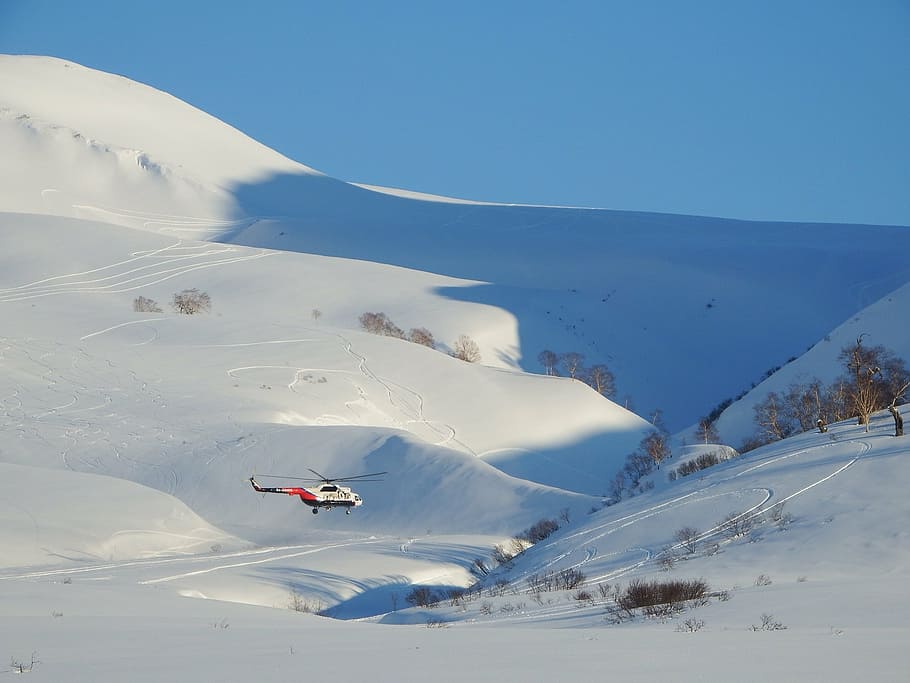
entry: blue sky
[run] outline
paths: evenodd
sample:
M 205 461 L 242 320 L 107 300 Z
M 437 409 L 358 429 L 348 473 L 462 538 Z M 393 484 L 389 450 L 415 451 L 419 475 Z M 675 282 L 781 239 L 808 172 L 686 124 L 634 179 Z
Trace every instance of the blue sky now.
M 230 4 L 179 2 L 0 0 L 0 53 L 51 54 L 153 85 L 192 103 L 294 159 L 342 179 L 476 199 L 781 220 L 803 220 L 910 225 L 910 0 L 615 1 L 355 2 L 340 0 Z

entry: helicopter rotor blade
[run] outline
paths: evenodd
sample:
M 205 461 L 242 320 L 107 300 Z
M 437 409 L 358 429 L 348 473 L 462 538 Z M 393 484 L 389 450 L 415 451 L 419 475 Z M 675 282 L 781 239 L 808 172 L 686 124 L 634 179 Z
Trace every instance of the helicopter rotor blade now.
M 300 477 L 285 475 L 257 474 L 256 477 L 265 478 L 288 479 L 309 482 L 321 482 L 326 481 L 323 479 L 318 479 L 310 477 L 304 478 L 305 477 Z
M 371 473 L 331 479 L 331 481 L 350 481 L 354 480 L 367 481 L 380 481 L 380 479 L 370 479 L 372 478 L 381 476 L 387 474 L 387 472 L 378 472 L 374 473 Z
M 259 474 L 254 476 L 265 478 L 287 479 L 315 483 L 327 483 L 351 481 L 363 482 L 378 481 L 383 479 L 375 478 L 387 474 L 387 472 L 380 472 L 343 477 L 339 477 L 333 478 L 325 477 L 310 468 L 306 468 L 315 474 L 319 475 L 319 478 L 305 477 L 300 477 L 285 475 L 281 475 Z

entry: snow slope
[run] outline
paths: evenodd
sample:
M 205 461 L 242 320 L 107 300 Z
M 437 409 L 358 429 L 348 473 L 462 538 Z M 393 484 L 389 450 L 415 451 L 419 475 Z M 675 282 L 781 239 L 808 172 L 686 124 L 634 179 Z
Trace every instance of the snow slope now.
M 5 210 L 90 218 L 191 239 L 216 239 L 250 246 L 360 259 L 417 269 L 475 281 L 471 287 L 439 287 L 439 293 L 456 301 L 480 303 L 510 312 L 516 326 L 516 344 L 506 348 L 491 346 L 481 326 L 461 331 L 477 338 L 487 364 L 542 372 L 536 356 L 542 350 L 583 352 L 589 365 L 607 363 L 617 376 L 620 400 L 646 415 L 661 407 L 671 430 L 686 427 L 730 395 L 738 395 L 767 370 L 799 355 L 850 316 L 908 281 L 910 268 L 905 257 L 910 231 L 899 227 L 754 223 L 719 219 L 582 209 L 471 204 L 379 192 L 327 177 L 267 149 L 211 117 L 163 93 L 134 82 L 51 58 L 6 56 L 0 62 L 0 139 L 18 163 L 0 167 L 0 204 Z M 406 327 L 430 325 L 416 311 L 395 321 Z
M 2 654 L 13 663 L 37 662 L 31 672 L 35 680 L 192 680 L 202 678 L 282 680 L 306 657 L 343 663 L 346 673 L 385 680 L 438 676 L 449 679 L 501 680 L 503 676 L 539 680 L 601 676 L 604 667 L 627 680 L 644 681 L 670 675 L 681 681 L 725 680 L 900 681 L 910 665 L 906 649 L 910 540 L 902 524 L 910 511 L 904 494 L 910 474 L 907 443 L 892 436 L 890 416 L 878 414 L 869 433 L 855 425 L 833 425 L 828 434 L 806 434 L 760 449 L 694 476 L 590 514 L 576 514 L 552 536 L 496 570 L 464 598 L 428 609 L 408 606 L 405 599 L 415 584 L 441 591 L 471 585 L 470 559 L 488 554 L 493 537 L 425 534 L 409 537 L 308 532 L 293 545 L 241 547 L 216 545 L 202 554 L 159 551 L 134 560 L 58 556 L 54 566 L 0 569 Z M 621 589 L 633 579 L 704 579 L 713 591 L 708 603 L 660 618 L 633 617 L 617 623 L 605 585 Z M 35 532 L 46 538 L 46 524 L 67 508 L 57 499 L 42 502 L 20 487 L 8 487 L 3 499 L 36 516 Z M 578 590 L 531 592 L 529 579 L 567 568 L 584 573 L 589 598 L 578 599 Z M 752 521 L 751 529 L 735 539 L 718 528 L 730 513 Z M 103 477 L 62 473 L 93 494 L 111 492 Z M 675 542 L 674 532 L 685 525 L 699 530 L 694 551 L 688 552 Z M 382 623 L 346 623 L 298 612 L 319 609 L 338 618 Z M 659 561 L 671 553 L 677 558 L 669 571 Z
M 663 406 L 671 425 L 684 426 L 772 366 L 815 345 L 768 382 L 828 371 L 842 343 L 862 331 L 875 343 L 906 349 L 907 230 L 903 228 L 769 224 L 591 210 L 484 205 L 361 187 L 320 175 L 167 95 L 125 79 L 50 58 L 0 57 L 0 215 L 0 577 L 0 673 L 28 667 L 33 680 L 282 680 L 319 661 L 370 679 L 592 679 L 608 671 L 627 680 L 903 680 L 910 665 L 903 643 L 908 636 L 907 439 L 894 439 L 890 415 L 876 415 L 869 432 L 848 423 L 774 444 L 672 483 L 658 470 L 651 491 L 605 508 L 601 494 L 650 424 L 574 379 L 544 376 L 535 358 L 541 349 L 585 352 L 588 363 L 607 362 L 641 414 Z M 388 470 L 386 480 L 356 486 L 366 503 L 351 515 L 311 512 L 292 497 L 253 493 L 248 476 L 306 475 L 309 467 L 333 476 Z M 616 619 L 607 585 L 654 577 L 705 578 L 715 594 L 709 604 L 661 619 Z M 364 311 L 383 311 L 402 328 L 427 327 L 440 340 L 440 350 L 362 332 L 356 320 Z M 559 521 L 556 533 L 498 568 L 492 550 L 543 518 Z M 588 598 L 574 590 L 528 593 L 528 578 L 565 569 L 585 573 Z M 180 316 L 168 306 L 173 294 L 191 287 L 211 294 L 211 312 Z M 466 364 L 446 354 L 460 333 L 478 340 L 483 363 Z M 729 441 L 745 431 L 750 398 L 726 413 L 719 427 Z M 415 585 L 447 596 L 436 608 L 409 605 Z M 673 534 L 684 525 L 698 528 L 697 551 L 683 553 Z M 720 527 L 731 512 L 754 523 L 735 539 Z M 133 311 L 138 295 L 159 302 L 159 312 Z M 753 631 L 766 615 L 787 629 Z
M 716 425 L 720 434 L 728 443 L 739 444 L 755 433 L 754 418 L 754 406 L 764 400 L 770 392 L 784 393 L 791 384 L 807 384 L 817 379 L 824 384 L 830 384 L 845 372 L 838 357 L 842 349 L 853 344 L 861 337 L 866 346 L 884 346 L 899 358 L 910 359 L 910 328 L 905 319 L 905 313 L 910 307 L 910 285 L 904 285 L 864 309 L 834 329 L 804 354 L 785 365 L 724 411 Z

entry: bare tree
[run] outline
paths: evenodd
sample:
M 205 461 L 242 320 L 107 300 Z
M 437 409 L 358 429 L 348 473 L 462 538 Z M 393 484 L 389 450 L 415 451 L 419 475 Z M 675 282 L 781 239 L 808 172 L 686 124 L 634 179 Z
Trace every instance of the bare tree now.
M 475 341 L 466 335 L 462 334 L 458 338 L 453 347 L 452 356 L 464 361 L 473 363 L 481 361 L 481 356 L 479 348 Z
M 673 538 L 689 553 L 691 554 L 695 552 L 697 546 L 697 542 L 700 535 L 700 531 L 693 527 L 685 526 L 676 531 Z
M 558 373 L 556 367 L 559 361 L 559 358 L 556 353 L 550 350 L 543 350 L 538 355 L 538 360 L 545 369 L 547 375 L 557 375 Z
M 718 443 L 720 439 L 719 435 L 712 421 L 705 417 L 699 421 L 696 431 L 696 436 L 700 442 L 705 444 Z
M 623 493 L 626 487 L 626 477 L 625 472 L 621 471 L 616 473 L 616 474 L 609 484 L 609 494 L 614 501 L 620 501 Z
M 843 421 L 851 417 L 850 401 L 847 382 L 843 379 L 839 379 L 825 389 L 821 401 L 821 407 L 820 409 L 821 417 L 826 423 Z
M 854 344 L 843 349 L 840 357 L 849 375 L 851 382 L 848 390 L 854 412 L 860 425 L 866 425 L 868 430 L 869 418 L 881 401 L 881 371 L 879 355 L 884 349 L 880 347 L 867 348 L 863 346 L 861 338 L 865 335 L 860 335 Z
M 426 346 L 432 349 L 436 349 L 436 342 L 433 334 L 428 329 L 420 327 L 422 328 L 412 328 L 408 334 L 408 341 Z
M 576 378 L 583 367 L 584 360 L 585 358 L 583 354 L 576 352 L 568 352 L 560 355 L 560 360 L 569 377 Z
M 314 308 L 311 313 L 313 321 L 318 321 L 321 316 L 322 316 L 322 312 L 318 309 Z
M 189 315 L 211 311 L 211 300 L 209 294 L 192 287 L 192 289 L 186 289 L 173 295 L 172 306 L 177 313 Z
M 585 374 L 585 381 L 600 394 L 609 398 L 611 398 L 616 395 L 615 378 L 613 374 L 606 365 L 599 364 L 591 367 Z
M 671 455 L 671 450 L 669 444 L 669 437 L 665 432 L 659 431 L 653 431 L 641 440 L 640 448 L 651 460 L 658 470 L 661 463 Z
M 792 429 L 788 423 L 782 408 L 782 402 L 777 392 L 770 392 L 763 402 L 756 404 L 753 408 L 755 415 L 755 420 L 767 442 L 784 439 L 792 434 Z
M 798 423 L 801 431 L 810 431 L 816 426 L 819 419 L 824 419 L 825 417 L 822 411 L 821 393 L 822 389 L 821 382 L 816 378 L 806 384 L 791 384 L 784 394 L 783 399 L 787 413 L 793 422 Z
M 906 384 L 910 383 L 910 375 L 903 360 L 897 357 L 889 350 L 880 345 L 868 347 L 863 345 L 863 335 L 859 336 L 855 343 L 842 349 L 840 357 L 846 371 L 846 377 L 842 380 L 845 385 L 851 417 L 857 417 L 859 424 L 868 426 L 870 416 L 874 412 L 888 407 L 892 398 L 904 394 Z

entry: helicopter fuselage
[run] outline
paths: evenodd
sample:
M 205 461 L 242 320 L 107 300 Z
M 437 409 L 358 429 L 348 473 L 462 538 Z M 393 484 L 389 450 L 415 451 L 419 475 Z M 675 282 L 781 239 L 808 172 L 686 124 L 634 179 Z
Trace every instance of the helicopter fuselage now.
M 267 487 L 259 485 L 254 477 L 250 477 L 249 481 L 256 492 L 269 493 L 280 493 L 299 497 L 301 501 L 312 508 L 315 515 L 319 509 L 331 509 L 337 507 L 347 508 L 349 514 L 350 509 L 363 504 L 361 497 L 350 488 L 330 483 L 325 483 L 311 487 Z

